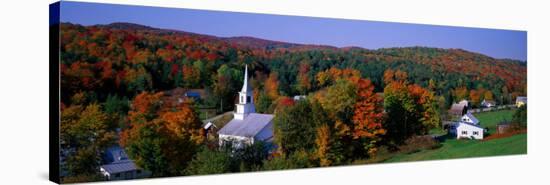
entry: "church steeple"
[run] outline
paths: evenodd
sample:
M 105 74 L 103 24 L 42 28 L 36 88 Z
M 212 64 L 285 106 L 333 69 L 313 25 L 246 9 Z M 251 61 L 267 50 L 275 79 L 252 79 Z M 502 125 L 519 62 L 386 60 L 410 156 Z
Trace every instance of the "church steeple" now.
M 244 77 L 243 86 L 241 90 L 241 92 L 252 92 L 251 88 L 248 82 L 248 72 L 247 65 L 245 65 L 245 72 Z
M 248 82 L 248 71 L 247 66 L 245 66 L 245 70 L 244 77 L 243 86 L 240 92 L 239 93 L 239 102 L 236 106 L 236 110 L 234 114 L 234 119 L 244 120 L 247 115 L 251 113 L 255 113 L 255 108 L 252 97 L 253 95 L 252 89 L 249 83 Z

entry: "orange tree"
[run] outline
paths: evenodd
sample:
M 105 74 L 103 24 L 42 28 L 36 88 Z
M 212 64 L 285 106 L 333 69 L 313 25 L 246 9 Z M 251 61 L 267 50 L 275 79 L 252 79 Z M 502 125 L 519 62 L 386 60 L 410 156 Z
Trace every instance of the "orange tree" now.
M 387 118 L 383 126 L 387 130 L 386 137 L 387 141 L 391 144 L 402 144 L 404 140 L 414 135 L 418 135 L 427 134 L 429 129 L 435 127 L 439 124 L 440 119 L 437 107 L 438 105 L 433 93 L 415 84 L 410 84 L 407 82 L 406 73 L 399 71 L 394 72 L 392 71 L 386 71 L 384 80 L 387 85 L 384 89 L 384 107 L 386 111 Z
M 190 105 L 184 104 L 177 107 L 163 107 L 171 103 L 162 104 L 161 98 L 163 93 L 154 94 L 143 92 L 134 99 L 129 115 L 129 123 L 128 128 L 121 133 L 120 144 L 126 149 L 129 156 L 136 161 L 138 165 L 152 172 L 154 176 L 171 176 L 184 174 L 184 170 L 195 154 L 203 140 L 203 131 L 201 128 L 201 123 L 196 112 L 192 109 Z

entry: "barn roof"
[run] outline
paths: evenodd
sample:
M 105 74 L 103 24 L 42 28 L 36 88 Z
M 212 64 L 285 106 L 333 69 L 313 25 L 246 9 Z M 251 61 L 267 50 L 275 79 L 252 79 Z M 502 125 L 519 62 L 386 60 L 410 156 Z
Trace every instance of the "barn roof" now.
M 270 123 L 274 116 L 271 114 L 267 114 L 251 113 L 242 120 L 236 119 L 232 120 L 228 123 L 221 129 L 218 132 L 218 134 L 237 136 L 249 137 L 253 137 L 257 135 L 260 131 Z
M 462 115 L 462 113 L 465 111 L 463 111 L 466 107 L 465 105 L 461 104 L 456 104 L 456 103 L 452 105 L 450 110 L 449 111 L 451 114 Z

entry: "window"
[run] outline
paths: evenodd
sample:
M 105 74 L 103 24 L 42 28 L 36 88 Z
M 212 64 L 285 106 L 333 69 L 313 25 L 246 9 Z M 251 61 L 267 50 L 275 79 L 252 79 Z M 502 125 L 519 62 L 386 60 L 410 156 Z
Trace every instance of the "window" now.
M 244 101 L 243 97 L 241 95 L 240 97 L 240 102 L 243 103 Z
M 117 178 L 121 177 L 120 176 L 120 173 L 116 173 L 115 176 Z
M 251 101 L 251 97 L 249 96 L 247 96 L 247 103 L 250 103 Z
M 462 135 L 467 135 L 467 131 L 462 131 L 462 133 L 461 131 Z
M 141 174 L 142 171 L 141 170 L 137 170 L 136 172 L 137 174 Z
M 473 131 L 473 135 L 478 135 L 479 134 L 478 131 Z

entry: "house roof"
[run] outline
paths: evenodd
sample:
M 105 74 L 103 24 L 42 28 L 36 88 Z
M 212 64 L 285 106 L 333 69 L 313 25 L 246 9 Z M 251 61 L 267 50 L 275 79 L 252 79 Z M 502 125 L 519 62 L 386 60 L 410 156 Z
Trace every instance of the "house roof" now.
M 462 122 L 458 122 L 458 124 L 462 124 L 471 126 L 481 129 L 485 129 L 479 125 L 471 124 L 473 123 L 464 122 L 460 121 Z
M 127 155 L 123 149 L 119 146 L 115 146 L 108 148 L 105 152 L 103 158 L 106 163 L 115 163 L 123 161 L 129 160 L 128 156 Z
M 221 129 L 218 132 L 218 134 L 237 136 L 249 137 L 253 137 L 257 135 L 260 131 L 270 123 L 274 116 L 275 115 L 269 114 L 249 113 L 243 120 L 235 119 L 232 120 L 228 123 Z
M 516 98 L 516 102 L 522 102 L 526 103 L 527 101 L 527 97 L 523 96 L 519 96 Z
M 477 125 L 479 122 L 479 120 L 469 112 L 468 113 L 463 116 L 463 117 L 467 117 L 468 118 L 473 121 L 472 122 L 472 123 Z
M 496 101 L 492 100 L 483 100 L 482 104 L 483 102 L 486 103 L 496 104 Z
M 101 166 L 104 170 L 110 174 L 118 173 L 123 172 L 138 170 L 139 168 L 135 165 L 133 161 L 128 160 L 128 161 L 114 163 L 110 164 L 102 165 Z
M 137 170 L 139 169 L 134 163 L 132 160 L 130 160 L 124 150 L 119 146 L 114 146 L 109 148 L 104 152 L 103 158 L 106 163 L 100 167 L 110 174 L 115 173 Z

